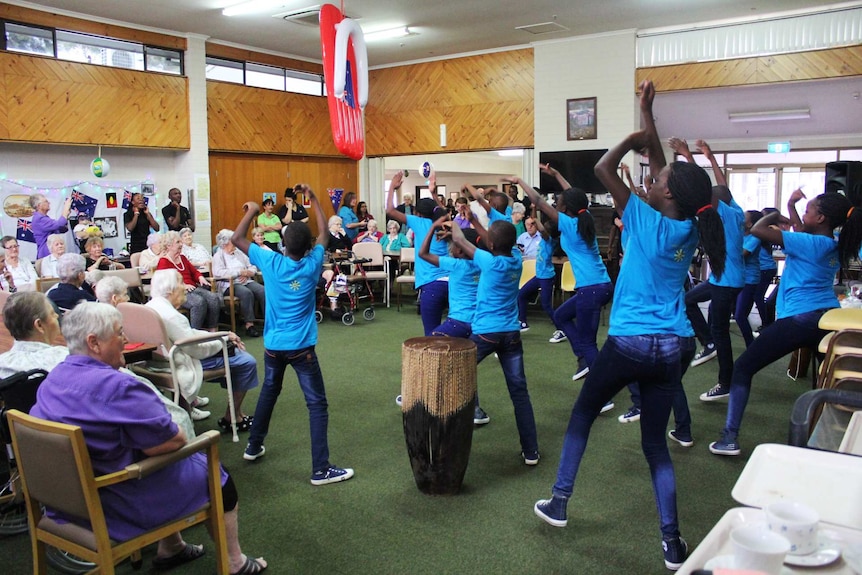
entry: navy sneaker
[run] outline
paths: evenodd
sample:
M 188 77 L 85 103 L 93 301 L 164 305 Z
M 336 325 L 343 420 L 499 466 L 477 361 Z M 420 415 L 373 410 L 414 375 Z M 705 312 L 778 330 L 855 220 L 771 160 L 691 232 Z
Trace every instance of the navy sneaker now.
M 265 452 L 266 452 L 265 448 L 262 444 L 258 450 L 253 450 L 249 444 L 243 454 L 243 459 L 250 461 L 254 461 L 264 456 Z
M 556 527 L 565 527 L 567 524 L 567 518 L 566 509 L 568 499 L 564 497 L 554 495 L 551 499 L 541 500 L 537 501 L 534 507 L 534 511 L 537 516 L 549 524 Z
M 609 401 L 601 408 L 600 413 L 602 414 L 614 409 L 615 405 L 614 401 Z
M 550 343 L 559 343 L 567 340 L 567 336 L 565 334 L 562 330 L 555 330 L 553 334 L 549 340 Z
M 713 401 L 722 400 L 728 398 L 730 393 L 730 386 L 719 383 L 706 392 L 701 394 L 699 397 L 701 401 Z
M 663 539 L 662 541 L 665 563 L 667 569 L 674 571 L 678 570 L 684 563 L 688 552 L 688 546 L 684 539 L 680 537 L 673 537 L 675 538 Z
M 521 323 L 520 321 L 520 332 L 525 332 L 529 331 L 530 328 L 528 324 L 527 323 L 522 321 Z
M 709 344 L 703 348 L 695 355 L 690 364 L 691 367 L 695 367 L 709 361 L 717 356 L 717 351 L 714 344 Z
M 690 433 L 688 434 L 682 433 L 677 430 L 671 430 L 668 434 L 669 438 L 679 443 L 683 447 L 691 447 L 693 444 L 693 439 Z
M 522 451 L 521 455 L 523 459 L 525 464 L 529 466 L 534 466 L 538 464 L 540 457 L 538 450 L 534 450 L 530 451 Z
M 740 446 L 735 435 L 725 431 L 722 434 L 722 438 L 718 441 L 710 443 L 709 448 L 710 452 L 717 455 L 732 456 L 738 456 L 741 452 Z
M 313 473 L 310 480 L 311 484 L 316 486 L 339 482 L 348 480 L 354 476 L 354 470 L 350 468 L 340 468 L 333 466 L 327 467 L 329 468 Z
M 577 372 L 573 375 L 572 380 L 577 381 L 587 376 L 590 370 L 589 366 L 586 363 L 583 359 L 578 359 L 578 368 Z
M 490 419 L 487 413 L 480 407 L 476 406 L 474 410 L 474 425 L 484 425 L 489 423 Z
M 621 423 L 626 423 L 635 422 L 639 421 L 641 414 L 641 410 L 634 406 L 633 406 L 628 409 L 628 411 L 618 417 L 618 421 Z
M 400 407 L 402 406 L 402 395 L 400 394 L 398 395 L 397 395 L 395 400 L 396 404 Z

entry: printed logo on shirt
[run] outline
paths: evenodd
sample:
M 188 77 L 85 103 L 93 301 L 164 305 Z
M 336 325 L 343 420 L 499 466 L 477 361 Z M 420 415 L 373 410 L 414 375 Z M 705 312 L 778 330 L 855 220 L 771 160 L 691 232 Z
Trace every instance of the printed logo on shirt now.
M 673 258 L 675 262 L 679 263 L 680 262 L 685 258 L 685 253 L 683 249 L 682 248 L 678 248 L 674 254 Z
M 301 285 L 301 283 L 297 280 L 293 280 L 290 285 L 290 289 L 294 291 L 298 291 L 300 289 Z

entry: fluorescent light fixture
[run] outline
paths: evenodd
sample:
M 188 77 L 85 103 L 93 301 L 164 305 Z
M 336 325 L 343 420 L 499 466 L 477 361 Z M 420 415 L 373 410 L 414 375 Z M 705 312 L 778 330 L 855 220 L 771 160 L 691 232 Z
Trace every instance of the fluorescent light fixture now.
M 728 119 L 732 122 L 753 122 L 810 119 L 810 108 L 794 109 L 774 110 L 755 112 L 733 112 L 728 114 Z
M 413 35 L 419 34 L 406 26 L 401 26 L 394 28 L 380 30 L 372 32 L 363 32 L 364 37 L 366 42 L 372 42 L 403 37 Z
M 244 15 L 262 12 L 274 9 L 286 9 L 289 2 L 286 0 L 251 0 L 224 8 L 221 13 L 225 16 L 235 16 Z
M 523 157 L 523 149 L 509 149 L 507 150 L 499 150 L 498 155 L 502 157 Z

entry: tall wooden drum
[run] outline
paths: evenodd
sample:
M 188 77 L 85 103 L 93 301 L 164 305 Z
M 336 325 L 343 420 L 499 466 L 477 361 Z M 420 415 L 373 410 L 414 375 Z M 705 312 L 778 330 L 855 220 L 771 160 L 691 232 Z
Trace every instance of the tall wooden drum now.
M 402 404 L 403 424 L 408 453 L 417 487 L 425 494 L 446 495 L 457 494 L 461 487 L 468 463 L 472 441 L 474 408 L 477 385 L 476 345 L 468 339 L 441 337 L 421 337 L 407 340 L 402 347 Z

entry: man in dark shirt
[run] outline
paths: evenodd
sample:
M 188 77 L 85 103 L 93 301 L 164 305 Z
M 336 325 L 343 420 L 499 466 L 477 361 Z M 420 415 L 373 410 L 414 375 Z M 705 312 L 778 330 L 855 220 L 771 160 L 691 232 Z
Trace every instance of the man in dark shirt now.
M 284 204 L 280 207 L 277 215 L 285 226 L 297 221 L 308 222 L 309 218 L 308 214 L 304 207 L 296 201 L 296 194 L 304 191 L 304 184 L 298 184 L 292 188 L 288 187 L 284 193 Z
M 132 197 L 131 203 L 124 215 L 124 223 L 126 228 L 130 233 L 130 253 L 132 254 L 143 251 L 148 248 L 146 242 L 150 228 L 157 232 L 161 228 L 149 211 L 142 194 L 136 192 Z
M 167 193 L 171 202 L 162 209 L 162 214 L 169 231 L 179 231 L 187 227 L 195 232 L 195 223 L 188 209 L 180 204 L 182 197 L 181 191 L 177 188 L 173 188 Z

